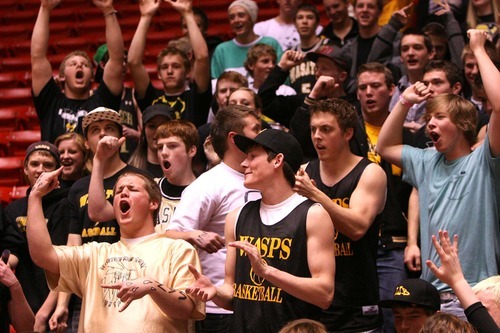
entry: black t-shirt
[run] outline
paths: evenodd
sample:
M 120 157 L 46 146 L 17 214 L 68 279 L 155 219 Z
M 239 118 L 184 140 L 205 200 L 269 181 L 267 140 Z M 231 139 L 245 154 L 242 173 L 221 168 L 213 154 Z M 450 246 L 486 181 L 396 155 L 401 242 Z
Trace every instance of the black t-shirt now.
M 36 314 L 47 298 L 49 291 L 46 280 L 44 271 L 33 263 L 29 251 L 26 233 L 27 209 L 27 197 L 14 201 L 5 208 L 5 216 L 6 220 L 16 231 L 21 236 L 23 240 L 22 246 L 17 254 L 19 259 L 19 263 L 16 268 L 16 275 L 22 287 L 23 291 L 30 306 L 34 313 Z M 67 196 L 69 191 L 69 187 L 64 189 L 56 189 L 44 196 L 42 200 L 42 205 L 45 219 L 47 223 L 47 228 L 53 245 L 66 245 L 69 225 L 69 213 Z
M 358 35 L 358 45 L 357 60 L 356 64 L 358 67 L 367 62 L 367 60 L 372 48 L 372 46 L 376 38 L 376 36 L 374 36 L 370 38 L 362 38 Z
M 88 215 L 88 195 L 90 183 L 90 176 L 87 176 L 77 181 L 71 188 L 68 196 L 70 208 L 70 218 L 69 233 L 82 235 L 82 244 L 94 241 L 99 242 L 105 242 L 112 243 L 117 242 L 120 238 L 119 226 L 115 219 L 109 221 L 95 222 L 90 219 Z M 150 175 L 146 172 L 129 165 L 127 165 L 110 177 L 103 180 L 104 189 L 106 198 L 112 205 L 113 202 L 113 188 L 119 176 L 126 171 L 132 171 Z
M 151 163 L 148 161 L 146 161 L 146 168 L 149 173 L 155 178 L 159 178 L 163 177 L 163 171 L 160 165 L 161 164 L 155 164 Z
M 171 96 L 167 96 L 164 91 L 156 88 L 150 83 L 148 87 L 144 98 L 140 101 L 136 95 L 137 102 L 141 110 L 144 111 L 148 106 L 160 103 L 169 105 L 174 109 L 176 119 L 184 119 L 192 122 L 197 128 L 207 122 L 208 114 L 212 98 L 211 87 L 209 86 L 207 90 L 203 92 L 199 92 L 198 88 L 195 83 L 190 84 L 190 88 L 179 95 Z
M 114 110 L 119 110 L 121 96 L 112 94 L 103 81 L 88 99 L 80 100 L 68 99 L 61 91 L 54 80 L 50 79 L 41 91 L 39 95 L 33 98 L 37 114 L 40 121 L 41 131 L 41 139 L 46 141 L 53 142 L 60 135 L 69 132 L 77 132 L 83 135 L 82 128 L 82 121 L 84 116 L 90 111 L 100 106 L 108 107 Z

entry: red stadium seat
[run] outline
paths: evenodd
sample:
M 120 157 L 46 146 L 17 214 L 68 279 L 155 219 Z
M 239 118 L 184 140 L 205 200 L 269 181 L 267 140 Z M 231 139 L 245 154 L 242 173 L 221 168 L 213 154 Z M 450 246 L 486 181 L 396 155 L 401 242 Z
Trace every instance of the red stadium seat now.
M 0 88 L 9 88 L 28 87 L 31 83 L 31 75 L 27 72 L 23 71 L 17 72 L 6 72 L 0 73 Z
M 11 191 L 10 193 L 11 197 L 12 200 L 16 200 L 22 198 L 26 196 L 28 188 L 31 187 L 28 185 L 24 185 L 20 186 L 14 186 Z
M 2 72 L 13 71 L 31 71 L 31 57 L 28 53 L 27 55 L 22 55 L 14 57 L 5 58 L 1 60 L 1 66 Z
M 4 206 L 8 205 L 10 203 L 15 200 L 22 198 L 26 196 L 27 189 L 29 188 L 29 185 L 23 185 L 19 186 L 0 186 L 0 204 Z
M 12 106 L 27 105 L 32 105 L 33 102 L 31 92 L 31 88 L 26 87 L 24 88 L 8 88 L 0 89 L 0 99 L 2 107 Z
M 27 23 L 22 23 L 10 24 L 0 25 L 0 36 L 12 36 L 12 37 L 17 39 L 18 40 L 26 39 L 26 40 L 30 39 L 33 28 L 34 22 L 31 22 Z
M 17 111 L 13 108 L 2 108 L 4 109 L 0 109 L 0 131 L 5 132 L 9 132 L 16 129 L 19 129 L 19 123 L 18 115 Z
M 41 140 L 41 135 L 40 131 L 36 130 L 22 130 L 20 131 L 13 131 L 7 136 L 8 144 L 8 149 L 9 155 L 14 156 L 24 156 L 26 149 L 29 145 L 33 143 Z
M 24 156 L 17 156 L 13 157 L 0 157 L 0 186 L 6 186 L 23 185 L 23 166 Z
M 67 37 L 69 38 L 60 39 L 53 44 L 57 54 L 67 54 L 73 51 L 77 50 L 90 51 L 94 47 L 93 42 L 89 38 L 81 37 Z

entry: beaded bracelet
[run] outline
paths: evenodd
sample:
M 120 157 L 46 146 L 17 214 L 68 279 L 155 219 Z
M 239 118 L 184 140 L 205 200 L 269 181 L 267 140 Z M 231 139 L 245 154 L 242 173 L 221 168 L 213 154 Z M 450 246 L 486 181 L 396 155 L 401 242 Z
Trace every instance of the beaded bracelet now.
M 399 102 L 404 106 L 409 107 L 411 107 L 415 104 L 413 103 L 412 103 L 407 100 L 402 96 L 404 95 L 400 95 L 399 98 Z

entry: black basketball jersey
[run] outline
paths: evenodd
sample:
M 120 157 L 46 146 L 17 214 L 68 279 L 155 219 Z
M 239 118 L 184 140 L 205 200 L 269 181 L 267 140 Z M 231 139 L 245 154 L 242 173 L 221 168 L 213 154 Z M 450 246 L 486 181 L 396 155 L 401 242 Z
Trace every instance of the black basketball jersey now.
M 251 264 L 244 251 L 237 250 L 235 275 L 234 296 L 234 302 L 235 332 L 278 332 L 288 321 L 301 318 L 319 319 L 320 309 L 313 305 L 293 297 L 274 285 L 254 274 Z M 241 210 L 236 226 L 236 240 L 246 240 L 259 248 L 263 259 L 271 266 L 299 277 L 311 277 L 307 259 L 307 243 L 306 222 L 308 210 L 315 203 L 309 200 L 304 201 L 292 210 L 285 218 L 273 225 L 263 225 L 259 212 L 261 200 L 248 202 Z
M 336 266 L 335 289 L 334 299 L 329 309 L 323 311 L 321 320 L 327 327 L 329 331 L 342 332 L 351 332 L 368 330 L 381 326 L 381 319 L 378 313 L 379 290 L 376 261 L 377 255 L 378 232 L 380 220 L 379 214 L 362 239 L 355 241 L 335 229 L 335 246 Z M 364 157 L 343 179 L 333 186 L 327 186 L 321 180 L 319 169 L 319 160 L 311 161 L 306 168 L 306 172 L 316 183 L 317 187 L 327 195 L 333 202 L 348 209 L 350 196 L 356 188 L 360 178 L 365 169 L 371 162 Z

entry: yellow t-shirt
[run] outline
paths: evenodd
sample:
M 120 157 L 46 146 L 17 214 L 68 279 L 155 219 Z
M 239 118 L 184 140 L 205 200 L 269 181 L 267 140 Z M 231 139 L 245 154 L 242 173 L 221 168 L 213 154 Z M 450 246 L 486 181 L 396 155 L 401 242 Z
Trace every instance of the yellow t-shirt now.
M 153 288 L 163 288 L 168 292 L 170 288 L 183 291 L 195 281 L 188 268 L 189 263 L 201 270 L 197 251 L 187 242 L 168 238 L 161 235 L 156 235 L 136 244 L 128 244 L 123 240 L 113 244 L 92 242 L 81 246 L 54 246 L 59 259 L 60 277 L 47 272 L 47 280 L 50 288 L 60 291 L 71 292 L 83 298 L 79 326 L 79 332 L 105 333 L 110 332 L 188 332 L 188 320 L 181 320 L 170 318 L 161 311 L 151 297 L 147 295 L 133 301 L 122 313 L 117 310 L 123 305 L 117 295 L 118 290 L 101 288 L 101 284 L 126 281 L 148 276 L 162 284 L 152 283 Z M 186 294 L 187 298 L 178 302 L 193 302 L 195 308 L 191 315 L 191 319 L 203 319 L 205 314 L 205 304 Z
M 378 138 L 381 128 L 382 127 L 374 126 L 366 122 L 365 123 L 365 128 L 368 140 L 368 156 L 367 156 L 369 160 L 380 165 L 381 163 L 381 159 L 380 155 L 376 151 L 376 146 L 378 142 Z M 392 174 L 396 176 L 401 176 L 402 172 L 401 168 L 391 164 L 392 170 Z

